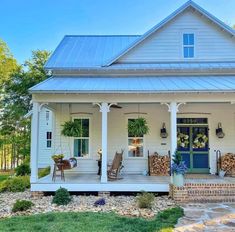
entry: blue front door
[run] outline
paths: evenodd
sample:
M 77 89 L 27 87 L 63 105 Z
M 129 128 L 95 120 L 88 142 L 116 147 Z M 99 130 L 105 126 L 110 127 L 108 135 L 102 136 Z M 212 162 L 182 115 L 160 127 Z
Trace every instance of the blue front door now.
M 197 120 L 194 119 L 194 123 L 190 124 L 190 120 L 187 124 L 180 123 L 178 125 L 177 132 L 177 147 L 178 153 L 179 151 L 182 156 L 182 157 L 189 169 L 188 172 L 191 173 L 209 173 L 209 144 L 208 129 L 208 125 L 198 124 L 197 125 Z M 177 121 L 180 122 L 180 120 Z

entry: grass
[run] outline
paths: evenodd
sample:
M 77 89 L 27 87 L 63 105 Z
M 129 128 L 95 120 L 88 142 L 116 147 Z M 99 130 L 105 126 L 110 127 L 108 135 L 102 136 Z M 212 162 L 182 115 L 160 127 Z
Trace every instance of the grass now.
M 41 178 L 50 174 L 50 166 L 48 166 L 48 167 L 40 169 L 39 169 L 38 173 L 38 177 Z
M 178 207 L 170 209 L 161 212 L 152 220 L 148 220 L 140 218 L 136 218 L 122 217 L 117 215 L 113 213 L 94 213 L 90 212 L 82 213 L 52 213 L 42 214 L 30 216 L 19 216 L 0 220 L 0 231 L 9 232 L 17 231 L 18 232 L 55 232 L 53 231 L 62 232 L 69 232 L 73 231 L 86 232 L 159 232 L 168 232 L 172 230 L 177 222 L 178 218 L 183 217 L 183 210 Z
M 7 179 L 10 175 L 9 173 L 0 173 L 0 182 L 1 182 Z

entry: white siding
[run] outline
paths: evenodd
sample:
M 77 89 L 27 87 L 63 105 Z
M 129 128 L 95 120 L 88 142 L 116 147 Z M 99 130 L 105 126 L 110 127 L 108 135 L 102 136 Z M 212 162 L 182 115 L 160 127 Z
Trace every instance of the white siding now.
M 122 104 L 123 109 L 115 109 L 111 108 L 111 111 L 108 115 L 108 161 L 111 162 L 116 151 L 125 150 L 124 155 L 124 167 L 123 172 L 128 173 L 141 173 L 147 169 L 147 151 L 150 150 L 150 153 L 157 152 L 162 155 L 167 154 L 170 147 L 169 137 L 166 139 L 161 139 L 159 135 L 162 124 L 165 121 L 168 132 L 170 131 L 169 124 L 169 113 L 166 106 L 162 106 L 158 104 L 140 104 L 140 111 L 148 114 L 143 116 L 146 117 L 150 127 L 150 133 L 145 136 L 145 158 L 127 158 L 127 120 L 128 116 L 124 113 L 136 112 L 138 108 L 137 104 Z M 235 138 L 235 106 L 230 104 L 188 104 L 180 107 L 180 113 L 186 113 L 188 114 L 179 115 L 179 117 L 208 117 L 209 121 L 210 135 L 209 133 L 210 145 L 210 158 L 211 172 L 214 173 L 216 165 L 214 149 L 219 149 L 223 153 L 235 151 L 234 136 Z M 98 107 L 95 107 L 90 104 L 71 104 L 70 113 L 79 112 L 93 113 L 87 116 L 91 118 L 91 144 L 90 157 L 87 159 L 78 158 L 78 168 L 71 170 L 72 171 L 87 173 L 97 173 L 97 151 L 101 146 L 101 114 L 99 111 Z M 69 104 L 57 104 L 57 107 L 55 119 L 56 131 L 54 152 L 59 153 L 63 153 L 68 157 L 73 157 L 73 140 L 60 135 L 61 126 L 65 121 L 70 119 L 69 112 Z M 221 122 L 225 133 L 225 139 L 218 139 L 215 134 L 215 129 L 217 128 L 218 122 Z M 49 160 L 51 160 L 47 153 L 43 158 L 47 156 Z M 44 152 L 45 151 L 41 151 L 40 155 Z
M 51 111 L 45 108 L 42 108 L 39 114 L 39 148 L 38 167 L 40 168 L 48 166 L 50 163 L 51 162 L 50 159 L 52 152 L 52 146 L 51 148 L 47 148 L 47 146 L 46 133 L 51 131 L 53 137 L 53 131 L 52 133 L 53 127 L 53 115 Z M 46 111 L 49 111 L 49 119 L 47 122 L 46 117 Z
M 228 60 L 230 61 L 235 59 L 235 39 L 231 37 L 228 33 L 222 31 L 219 27 L 212 23 L 204 17 L 201 17 L 198 13 L 187 10 L 179 15 L 158 31 L 142 42 L 140 44 L 118 60 L 118 63 L 136 63 L 153 62 L 176 61 L 183 61 L 182 50 L 182 32 L 195 32 L 195 57 L 193 60 L 200 61 L 224 61 Z M 193 61 L 190 58 L 185 61 Z

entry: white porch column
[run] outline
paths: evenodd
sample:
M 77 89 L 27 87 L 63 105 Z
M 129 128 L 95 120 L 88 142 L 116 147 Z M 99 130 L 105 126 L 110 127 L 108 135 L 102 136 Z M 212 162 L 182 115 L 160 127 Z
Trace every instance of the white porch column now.
M 31 179 L 30 177 L 31 183 L 32 183 L 36 182 L 38 178 L 38 145 L 39 127 L 39 103 L 35 102 L 33 104 L 33 111 L 31 125 Z
M 172 157 L 173 157 L 175 152 L 177 148 L 177 115 L 178 107 L 176 102 L 171 102 L 169 106 L 170 118 L 170 138 L 171 144 L 170 143 L 171 160 L 171 164 L 172 162 Z
M 109 106 L 108 103 L 104 102 L 100 104 L 100 111 L 102 114 L 102 158 L 101 175 L 101 183 L 107 183 L 107 147 L 108 141 L 107 143 L 108 122 L 108 118 L 107 118 L 109 110 Z

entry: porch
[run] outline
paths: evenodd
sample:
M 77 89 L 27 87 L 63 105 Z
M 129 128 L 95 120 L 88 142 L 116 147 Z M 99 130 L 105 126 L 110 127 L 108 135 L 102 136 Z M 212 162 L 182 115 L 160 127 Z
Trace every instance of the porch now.
M 100 95 L 95 99 L 90 95 L 83 99 L 83 95 L 79 95 L 79 99 L 73 98 L 69 94 L 61 96 L 59 93 L 55 99 L 54 95 L 47 98 L 48 104 L 45 98 L 36 98 L 34 104 L 33 124 L 34 132 L 32 135 L 32 164 L 31 191 L 54 191 L 62 186 L 71 191 L 136 191 L 169 192 L 170 177 L 152 176 L 145 176 L 141 174 L 148 172 L 148 151 L 150 151 L 150 155 L 157 151 L 161 155 L 167 155 L 170 149 L 172 156 L 177 146 L 177 133 L 181 127 L 182 129 L 181 133 L 190 132 L 190 147 L 189 151 L 183 149 L 185 159 L 194 169 L 205 168 L 206 172 L 212 174 L 216 173 L 216 150 L 221 150 L 222 154 L 235 151 L 233 139 L 235 135 L 235 131 L 233 126 L 235 123 L 233 101 L 221 97 L 216 99 L 214 96 L 190 95 L 187 99 L 182 97 L 174 100 L 177 101 L 166 101 L 170 96 L 162 94 L 161 96 L 145 95 L 112 96 L 109 100 L 110 103 L 104 102 L 105 96 Z M 76 157 L 78 162 L 78 168 L 72 172 L 65 175 L 66 181 L 64 182 L 59 180 L 52 182 L 50 176 L 43 179 L 38 179 L 37 169 L 41 164 L 46 165 L 52 165 L 51 155 L 56 153 L 64 153 L 66 159 L 72 157 Z M 82 154 L 76 147 L 78 143 L 78 138 L 69 138 L 61 135 L 62 126 L 66 121 L 76 119 L 86 119 L 89 124 L 89 137 L 81 138 L 87 140 L 86 153 Z M 129 143 L 133 141 L 128 135 L 127 128 L 128 118 L 135 118 L 141 115 L 146 119 L 150 128 L 150 133 L 141 138 L 141 153 L 134 152 Z M 52 135 L 52 147 L 50 153 L 46 156 L 42 146 L 40 130 L 41 129 L 40 110 L 43 106 L 50 107 L 53 111 L 54 119 Z M 123 162 L 124 167 L 123 172 L 123 180 L 111 181 L 107 181 L 107 166 L 112 162 L 115 152 L 124 149 Z M 204 150 L 195 151 L 193 147 L 194 137 L 193 129 L 196 121 L 199 127 L 205 129 L 206 135 L 209 139 Z M 99 158 L 96 152 L 102 147 L 102 168 L 101 178 L 96 175 L 98 168 L 97 161 Z M 216 136 L 216 130 L 220 121 L 226 136 L 221 139 Z M 163 138 L 159 135 L 164 122 L 168 133 L 168 138 Z M 94 105 L 95 100 L 102 103 Z M 117 104 L 120 108 L 110 107 Z M 204 119 L 201 123 L 196 119 Z M 178 121 L 178 119 L 187 119 L 185 120 Z M 213 181 L 220 181 L 218 178 Z M 222 97 L 228 97 L 226 94 Z M 190 126 L 190 130 L 186 129 Z M 186 104 L 183 103 L 187 100 Z
M 65 172 L 65 181 L 58 176 L 57 176 L 55 181 L 52 181 L 52 175 L 49 175 L 40 179 L 35 183 L 31 184 L 31 191 L 55 191 L 60 187 L 64 187 L 70 191 L 83 192 L 111 191 L 118 192 L 137 192 L 141 191 L 158 192 L 168 192 L 169 190 L 170 176 L 146 176 L 138 174 L 125 174 L 121 176 L 122 179 L 115 180 L 111 181 L 107 181 L 106 183 L 101 183 L 100 176 L 95 174 L 84 174 L 73 172 Z
M 138 174 L 125 174 L 121 175 L 122 179 L 117 180 L 113 181 L 109 181 L 106 183 L 100 183 L 100 176 L 93 174 L 83 174 L 75 172 L 67 171 L 65 174 L 65 180 L 61 180 L 61 179 L 58 175 L 55 181 L 52 181 L 52 176 L 51 174 L 40 179 L 35 183 L 33 183 L 31 187 L 32 191 L 54 191 L 61 187 L 68 189 L 69 191 L 82 192 L 112 191 L 115 192 L 137 192 L 141 191 L 158 192 L 169 192 L 169 186 L 171 182 L 171 176 L 146 176 Z M 204 185 L 212 186 L 217 185 L 217 190 L 220 190 L 218 186 L 227 186 L 227 191 L 231 191 L 235 186 L 235 178 L 231 177 L 220 178 L 220 177 L 216 175 L 206 174 L 186 174 L 185 179 L 185 184 L 191 186 L 195 185 L 196 186 L 203 186 L 204 190 L 203 191 L 210 189 L 210 187 L 204 188 Z

